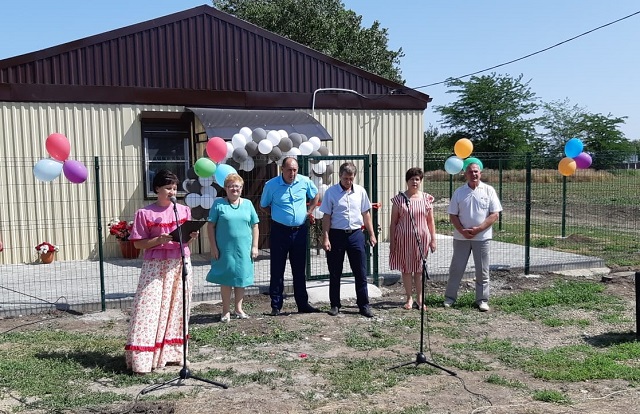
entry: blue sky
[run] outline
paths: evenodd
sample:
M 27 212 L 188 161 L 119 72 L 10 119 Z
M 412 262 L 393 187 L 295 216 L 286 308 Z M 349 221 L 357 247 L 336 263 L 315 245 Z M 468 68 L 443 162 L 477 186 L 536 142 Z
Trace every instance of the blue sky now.
M 640 11 L 640 3 L 635 0 L 533 0 L 529 1 L 497 0 L 476 1 L 472 0 L 343 0 L 346 7 L 363 16 L 363 24 L 369 26 L 376 19 L 388 30 L 391 49 L 403 48 L 405 56 L 401 61 L 402 73 L 408 87 L 423 86 L 484 69 L 527 55 L 633 13 Z M 629 117 L 621 129 L 629 139 L 640 139 L 640 42 L 640 14 L 529 58 L 494 70 L 498 73 L 516 76 L 523 74 L 525 80 L 531 80 L 530 87 L 542 101 L 549 102 L 569 98 L 571 103 L 584 107 L 591 113 Z M 157 1 L 141 0 L 92 2 L 75 0 L 53 1 L 31 0 L 4 4 L 0 21 L 0 59 L 27 53 L 197 6 L 211 3 L 205 0 L 173 0 Z M 455 99 L 455 95 L 447 93 L 443 84 L 419 89 L 434 99 L 425 114 L 425 125 L 436 124 L 440 117 L 431 109 L 435 105 L 444 105 Z

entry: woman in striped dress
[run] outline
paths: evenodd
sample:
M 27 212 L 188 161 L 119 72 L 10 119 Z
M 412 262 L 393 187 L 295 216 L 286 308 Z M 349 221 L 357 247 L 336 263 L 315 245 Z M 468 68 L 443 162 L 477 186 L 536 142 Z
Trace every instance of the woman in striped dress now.
M 436 251 L 435 224 L 433 212 L 433 196 L 421 191 L 424 174 L 422 169 L 415 167 L 409 169 L 405 175 L 407 187 L 406 191 L 398 194 L 391 199 L 392 205 L 390 228 L 390 253 L 389 262 L 391 270 L 400 270 L 402 274 L 402 280 L 406 295 L 405 309 L 409 310 L 415 307 L 419 309 L 419 304 L 426 308 L 423 302 L 422 291 L 422 261 L 421 250 L 417 243 L 416 232 L 418 234 L 425 260 L 428 253 Z M 416 305 L 413 301 L 412 293 L 414 286 L 416 291 Z

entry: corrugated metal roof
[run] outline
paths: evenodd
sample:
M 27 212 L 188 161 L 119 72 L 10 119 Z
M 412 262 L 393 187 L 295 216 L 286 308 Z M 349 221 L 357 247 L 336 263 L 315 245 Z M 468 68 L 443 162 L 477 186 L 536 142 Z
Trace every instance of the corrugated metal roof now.
M 232 107 L 239 108 L 310 108 L 314 90 L 325 88 L 340 88 L 353 90 L 367 97 L 341 92 L 319 94 L 315 104 L 318 108 L 386 109 L 425 109 L 430 98 L 426 95 L 344 63 L 208 6 L 204 5 L 195 8 L 35 52 L 0 61 L 0 101 L 126 103 Z

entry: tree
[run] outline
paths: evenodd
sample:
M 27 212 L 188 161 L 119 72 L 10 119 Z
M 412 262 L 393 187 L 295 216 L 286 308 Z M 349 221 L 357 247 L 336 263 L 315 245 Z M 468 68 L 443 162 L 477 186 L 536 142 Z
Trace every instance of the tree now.
M 582 139 L 586 152 L 590 153 L 592 157 L 592 167 L 598 169 L 603 169 L 615 166 L 623 162 L 635 153 L 634 144 L 628 140 L 618 128 L 619 124 L 624 124 L 626 117 L 615 117 L 609 113 L 607 116 L 600 114 L 591 114 L 587 113 L 582 115 L 577 126 L 581 131 L 580 135 Z
M 580 137 L 581 131 L 580 121 L 587 112 L 584 108 L 577 105 L 571 106 L 569 99 L 567 98 L 563 101 L 555 101 L 542 104 L 543 111 L 543 115 L 540 119 L 539 125 L 542 129 L 540 136 L 543 145 L 539 147 L 537 153 L 556 158 L 564 156 L 564 146 L 567 140 L 573 137 Z
M 361 27 L 363 17 L 350 10 L 346 10 L 341 0 L 213 0 L 213 5 L 220 10 L 311 48 L 329 56 L 393 81 L 404 83 L 399 65 L 400 60 L 404 55 L 401 47 L 398 51 L 388 50 L 388 30 L 380 27 L 379 21 L 374 21 L 370 28 Z
M 599 114 L 592 114 L 577 105 L 571 106 L 568 98 L 563 101 L 557 101 L 543 104 L 544 112 L 539 124 L 542 129 L 541 137 L 544 144 L 536 153 L 559 159 L 565 156 L 564 151 L 564 146 L 569 139 L 575 137 L 580 138 L 584 145 L 584 150 L 591 154 L 593 161 L 592 168 L 602 169 L 614 166 L 624 161 L 636 152 L 634 145 L 630 142 L 618 128 L 620 124 L 623 124 L 626 117 L 615 117 L 610 114 L 606 116 Z
M 446 85 L 449 89 L 447 93 L 457 93 L 459 99 L 448 105 L 434 107 L 443 117 L 442 124 L 458 133 L 471 139 L 474 144 L 474 152 L 524 153 L 528 151 L 535 140 L 535 125 L 538 119 L 532 116 L 539 107 L 535 95 L 529 88 L 529 82 L 522 83 L 523 74 L 515 79 L 507 75 L 494 74 L 477 77 L 473 75 L 468 82 L 457 79 L 448 79 Z

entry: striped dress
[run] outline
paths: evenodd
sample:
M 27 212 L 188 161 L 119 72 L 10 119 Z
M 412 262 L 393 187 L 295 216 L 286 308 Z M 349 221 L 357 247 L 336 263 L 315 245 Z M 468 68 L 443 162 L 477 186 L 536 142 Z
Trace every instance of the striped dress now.
M 399 270 L 403 273 L 422 272 L 422 260 L 416 239 L 412 221 L 405 199 L 399 193 L 390 200 L 398 207 L 399 215 L 395 230 L 395 249 L 390 252 L 389 263 L 391 270 Z M 427 223 L 427 217 L 428 213 L 433 207 L 434 196 L 423 192 L 423 198 L 410 198 L 410 211 L 413 217 L 426 259 L 429 249 L 430 235 Z

